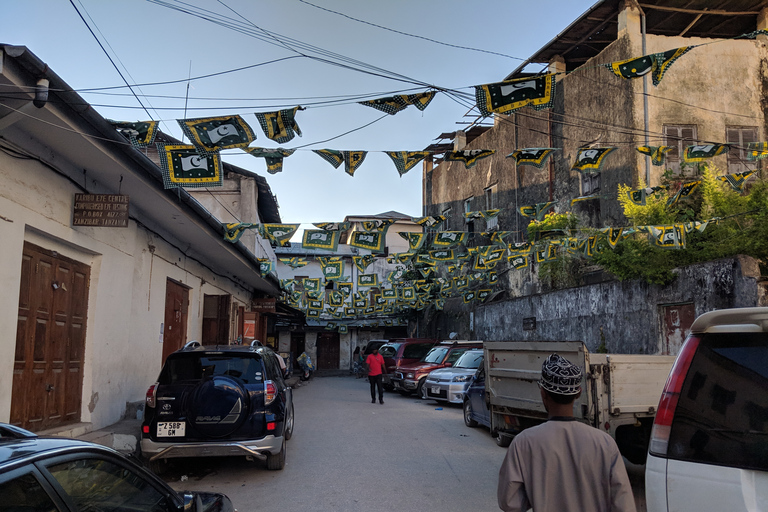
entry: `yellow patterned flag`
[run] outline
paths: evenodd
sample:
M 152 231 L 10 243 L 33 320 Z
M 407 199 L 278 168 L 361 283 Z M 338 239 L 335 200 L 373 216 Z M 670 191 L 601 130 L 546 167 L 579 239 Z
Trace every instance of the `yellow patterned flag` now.
M 296 112 L 302 107 L 295 107 L 292 109 L 288 109 L 275 112 L 257 113 L 255 114 L 266 136 L 271 139 L 281 144 L 286 143 L 293 139 L 295 135 L 301 136 L 302 134 L 295 120 Z
M 496 83 L 475 86 L 477 107 L 482 115 L 487 117 L 493 114 L 507 114 L 525 106 L 530 106 L 537 110 L 553 107 L 556 87 L 555 74 L 549 74 L 536 77 L 529 77 Z

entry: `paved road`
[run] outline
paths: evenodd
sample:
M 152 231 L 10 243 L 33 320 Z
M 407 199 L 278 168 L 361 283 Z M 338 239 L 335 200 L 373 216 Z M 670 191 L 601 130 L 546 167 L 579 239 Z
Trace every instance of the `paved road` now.
M 213 490 L 227 494 L 240 512 L 255 510 L 270 511 L 364 511 L 377 512 L 497 510 L 495 494 L 497 473 L 506 451 L 497 446 L 485 428 L 471 429 L 464 426 L 461 408 L 386 392 L 384 404 L 371 404 L 367 380 L 350 377 L 326 377 L 314 379 L 294 392 L 296 419 L 294 436 L 288 443 L 286 468 L 281 471 L 267 471 L 262 462 L 249 463 L 242 458 L 199 459 L 173 465 L 165 477 L 175 489 Z

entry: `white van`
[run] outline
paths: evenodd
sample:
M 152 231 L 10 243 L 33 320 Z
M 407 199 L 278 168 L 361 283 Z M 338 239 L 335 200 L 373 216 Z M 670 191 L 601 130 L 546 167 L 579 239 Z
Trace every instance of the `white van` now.
M 676 360 L 663 391 L 651 435 L 645 475 L 647 508 L 649 512 L 727 511 L 731 512 L 768 510 L 768 307 L 719 310 L 701 315 L 692 325 L 691 331 Z

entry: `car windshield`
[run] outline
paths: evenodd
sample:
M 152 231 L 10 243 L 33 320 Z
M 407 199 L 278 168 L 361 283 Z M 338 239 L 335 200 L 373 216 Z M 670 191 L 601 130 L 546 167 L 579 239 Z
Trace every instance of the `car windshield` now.
M 482 364 L 483 358 L 483 351 L 468 351 L 463 354 L 457 361 L 453 368 L 459 368 L 476 369 Z
M 422 360 L 422 362 L 431 363 L 441 363 L 449 349 L 446 347 L 436 347 L 431 349 Z
M 399 346 L 398 344 L 387 344 L 379 347 L 379 353 L 384 357 L 390 358 L 395 357 Z
M 186 354 L 167 360 L 160 377 L 160 384 L 172 384 L 187 381 L 199 381 L 206 377 L 217 376 L 232 376 L 240 379 L 246 384 L 259 383 L 263 381 L 262 369 L 259 357 L 242 354 L 236 356 L 224 354 Z

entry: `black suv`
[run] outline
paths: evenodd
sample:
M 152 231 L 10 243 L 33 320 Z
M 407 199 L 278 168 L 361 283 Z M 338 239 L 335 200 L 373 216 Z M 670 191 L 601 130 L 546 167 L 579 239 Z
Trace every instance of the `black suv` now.
M 176 492 L 160 479 L 110 448 L 83 441 L 56 437 L 44 438 L 17 427 L 0 423 L 0 510 L 15 511 L 32 511 L 137 510 L 157 512 L 234 512 L 231 501 L 223 494 L 203 492 Z
M 293 435 L 294 413 L 291 388 L 286 385 L 277 356 L 271 349 L 261 346 L 201 346 L 196 342 L 190 342 L 184 348 L 169 355 L 156 382 L 147 390 L 145 413 L 142 428 L 141 451 L 150 468 L 157 472 L 161 471 L 163 459 L 186 457 L 239 455 L 266 461 L 267 468 L 273 470 L 283 469 L 286 455 L 286 441 Z

